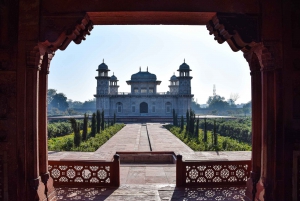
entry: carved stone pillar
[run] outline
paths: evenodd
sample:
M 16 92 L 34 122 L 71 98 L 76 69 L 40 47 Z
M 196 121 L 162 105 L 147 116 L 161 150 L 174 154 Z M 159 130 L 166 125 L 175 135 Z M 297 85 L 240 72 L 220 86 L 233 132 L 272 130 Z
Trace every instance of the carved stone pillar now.
M 257 192 L 256 185 L 260 177 L 261 161 L 261 147 L 262 117 L 262 105 L 261 107 L 262 102 L 261 81 L 261 74 L 259 61 L 255 53 L 251 52 L 243 53 L 249 64 L 251 72 L 251 86 L 252 108 L 252 168 L 251 175 L 247 183 L 247 188 L 246 195 L 249 199 L 254 200 L 256 192 Z
M 26 189 L 28 197 L 23 200 L 30 200 L 45 199 L 45 195 L 43 195 L 44 187 L 41 181 L 40 175 L 39 164 L 39 149 L 38 126 L 38 107 L 39 77 L 39 73 L 41 66 L 41 61 L 43 57 L 40 53 L 39 47 L 37 45 L 33 50 L 28 53 L 26 71 L 26 126 L 25 145 L 25 162 L 26 166 L 25 168 L 27 179 L 30 184 Z
M 283 153 L 284 137 L 283 139 L 282 116 L 283 106 L 282 101 L 283 97 L 282 94 L 283 90 L 282 86 L 281 57 L 279 50 L 280 48 L 276 47 L 277 42 L 270 45 L 267 43 L 260 47 L 262 48 L 257 49 L 256 53 L 259 59 L 261 67 L 262 103 L 262 143 L 261 174 L 259 182 L 257 184 L 257 190 L 256 199 L 260 201 L 277 200 L 284 200 L 284 186 L 282 185 L 284 165 L 280 163 L 284 161 Z
M 40 160 L 39 165 L 41 180 L 45 186 L 45 195 L 47 198 L 52 200 L 56 195 L 55 189 L 54 189 L 53 185 L 53 181 L 51 177 L 49 176 L 48 167 L 48 151 L 47 136 L 48 138 L 47 131 L 47 98 L 48 80 L 49 68 L 50 62 L 54 54 L 55 53 L 50 54 L 46 53 L 43 59 L 39 78 L 39 123 L 39 158 Z

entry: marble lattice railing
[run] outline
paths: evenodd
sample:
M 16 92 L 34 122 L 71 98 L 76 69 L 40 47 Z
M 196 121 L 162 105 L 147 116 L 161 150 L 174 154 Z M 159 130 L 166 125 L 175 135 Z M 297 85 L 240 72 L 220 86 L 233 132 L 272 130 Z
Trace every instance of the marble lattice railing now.
M 54 186 L 69 186 L 80 187 L 103 186 L 120 186 L 120 165 L 119 156 L 115 155 L 113 161 L 81 161 L 75 160 L 61 161 L 49 160 L 48 165 L 48 169 L 51 176 L 54 182 Z
M 210 185 L 215 186 L 217 185 L 224 186 L 245 185 L 247 180 L 250 176 L 251 166 L 251 160 L 235 161 L 182 161 L 182 156 L 177 154 L 176 169 L 176 186 L 210 186 Z

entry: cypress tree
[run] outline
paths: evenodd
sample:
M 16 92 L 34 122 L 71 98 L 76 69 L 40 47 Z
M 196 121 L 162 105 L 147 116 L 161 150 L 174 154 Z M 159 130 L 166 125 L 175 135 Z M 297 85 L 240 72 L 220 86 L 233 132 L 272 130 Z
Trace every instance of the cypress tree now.
M 88 115 L 86 113 L 84 114 L 83 127 L 82 139 L 84 142 L 87 138 L 88 123 Z
M 102 117 L 101 126 L 101 130 L 104 130 L 105 128 L 104 129 L 105 125 L 105 121 L 104 114 L 104 110 L 102 110 Z
M 81 142 L 80 127 L 80 123 L 78 122 L 73 118 L 70 119 L 70 120 L 74 134 L 74 146 L 77 147 L 79 146 Z
M 206 122 L 206 118 L 204 118 L 204 136 L 203 141 L 206 142 L 207 142 L 207 127 L 205 126 L 207 126 Z
M 175 117 L 175 109 L 173 109 L 173 114 L 172 112 L 173 116 L 173 125 L 176 126 L 176 124 L 175 120 L 176 122 Z
M 95 137 L 96 133 L 96 115 L 97 114 L 93 113 L 92 118 L 91 132 L 91 136 L 94 137 Z
M 218 143 L 217 140 L 216 126 L 216 120 L 214 120 L 214 124 L 213 133 L 214 144 L 216 147 Z
M 195 117 L 194 113 L 190 108 L 189 117 L 189 133 L 193 136 L 194 135 L 194 131 Z
M 183 131 L 184 127 L 184 119 L 182 114 L 181 119 L 181 126 L 180 124 L 181 128 L 181 131 Z
M 116 113 L 114 113 L 114 115 L 113 126 L 116 122 Z
M 100 110 L 97 110 L 96 116 L 97 120 L 97 133 L 100 133 L 101 119 L 101 114 Z
M 189 112 L 187 109 L 186 116 L 186 132 L 188 135 L 189 131 Z
M 199 118 L 197 118 L 196 129 L 196 139 L 198 143 L 199 141 Z
M 176 112 L 175 115 L 175 126 L 178 126 L 178 116 Z

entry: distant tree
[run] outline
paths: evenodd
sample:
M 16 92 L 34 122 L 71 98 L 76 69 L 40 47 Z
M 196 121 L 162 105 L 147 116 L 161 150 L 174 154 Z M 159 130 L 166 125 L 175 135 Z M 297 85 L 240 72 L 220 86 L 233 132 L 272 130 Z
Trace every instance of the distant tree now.
M 191 108 L 192 110 L 196 110 L 201 109 L 201 107 L 199 103 L 197 102 L 197 98 L 196 101 L 193 97 L 191 103 Z
M 64 110 L 68 109 L 69 106 L 67 102 L 67 97 L 64 95 L 66 94 L 60 93 L 56 94 L 53 97 L 53 98 L 51 102 L 51 106 L 57 108 L 62 111 L 66 111 Z
M 94 110 L 95 107 L 96 109 L 96 100 L 94 97 L 94 99 L 86 101 L 82 104 L 82 109 L 89 110 Z
M 217 115 L 218 111 L 216 110 L 212 110 L 211 113 L 213 115 Z
M 80 127 L 80 123 L 78 122 L 73 118 L 70 119 L 70 120 L 74 134 L 74 146 L 77 147 L 79 146 L 81 142 Z
M 96 114 L 97 122 L 97 133 L 100 133 L 101 123 L 101 114 L 100 110 L 97 110 Z
M 91 132 L 91 136 L 94 137 L 95 137 L 96 133 L 96 115 L 97 114 L 93 113 L 92 118 Z
M 68 108 L 67 111 L 69 115 L 73 115 L 80 114 L 72 108 Z
M 102 114 L 101 128 L 101 130 L 104 130 L 105 128 L 105 120 L 104 115 L 104 111 L 103 109 L 101 114 Z
M 67 102 L 69 104 L 69 108 L 79 109 L 82 108 L 83 103 L 79 101 L 74 101 L 70 99 L 68 99 Z
M 48 106 L 50 104 L 53 99 L 53 96 L 56 95 L 57 91 L 58 90 L 52 89 L 48 89 L 47 94 L 47 100 Z
M 216 96 L 209 96 L 207 103 L 209 105 L 208 108 L 213 109 L 221 109 L 219 110 L 225 109 L 229 107 L 229 103 L 225 101 L 225 98 L 218 95 L 214 95 Z
M 248 114 L 250 114 L 252 107 L 252 103 L 250 100 L 249 102 L 243 105 L 243 111 L 245 116 Z
M 89 115 L 85 113 L 84 115 L 83 126 L 82 140 L 85 141 L 87 138 L 88 125 L 88 121 Z

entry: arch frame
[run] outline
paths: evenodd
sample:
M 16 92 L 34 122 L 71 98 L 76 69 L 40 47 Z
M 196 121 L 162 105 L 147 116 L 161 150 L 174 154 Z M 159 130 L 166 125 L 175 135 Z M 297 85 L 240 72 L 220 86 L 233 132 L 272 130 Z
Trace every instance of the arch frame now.
M 258 16 L 251 16 L 250 20 L 256 27 L 257 35 L 253 34 L 250 39 L 244 36 L 247 32 L 244 27 L 232 26 L 230 19 L 234 21 L 241 15 L 236 15 L 220 13 L 216 13 L 216 15 L 208 22 L 207 27 L 211 34 L 215 34 L 215 39 L 220 43 L 227 42 L 233 51 L 238 51 L 240 50 L 244 52 L 244 56 L 249 63 L 251 74 L 260 74 L 261 80 L 257 75 L 254 82 L 261 81 L 260 90 L 263 95 L 260 98 L 258 94 L 254 95 L 261 101 L 262 105 L 261 109 L 254 108 L 252 112 L 259 116 L 259 112 L 263 113 L 261 119 L 261 125 L 256 127 L 261 127 L 262 132 L 254 135 L 262 137 L 260 146 L 263 162 L 259 164 L 261 172 L 253 172 L 252 177 L 254 196 L 261 200 L 271 198 L 271 189 L 274 189 L 275 183 L 269 180 L 274 176 L 274 171 L 267 171 L 274 164 L 272 161 L 275 156 L 271 153 L 275 146 L 270 143 L 276 139 L 267 137 L 268 129 L 276 132 L 275 121 L 281 120 L 277 113 L 281 114 L 280 108 L 276 107 L 277 102 L 280 101 L 279 94 L 283 92 L 280 90 L 268 91 L 268 89 L 273 88 L 277 89 L 281 86 L 271 81 L 277 80 L 281 81 L 280 73 L 281 69 L 280 60 L 281 56 L 280 47 L 280 43 L 276 41 L 266 41 L 262 42 L 259 36 L 259 25 L 257 24 Z M 65 50 L 72 40 L 79 45 L 90 32 L 93 27 L 93 23 L 88 13 L 84 13 L 82 17 L 76 21 L 75 25 L 68 25 L 73 28 L 65 28 L 55 40 L 48 40 L 46 36 L 42 41 L 37 43 L 29 52 L 26 60 L 28 68 L 33 69 L 33 79 L 34 83 L 29 83 L 27 89 L 33 93 L 33 95 L 44 101 L 45 97 L 45 85 L 36 81 L 38 80 L 42 68 L 42 64 L 46 63 L 47 68 L 46 72 L 49 73 L 50 62 L 56 50 Z M 30 104 L 30 108 L 36 108 L 35 114 L 26 114 L 34 117 L 31 123 L 36 124 L 40 121 L 40 117 L 44 116 L 45 106 L 39 106 L 39 102 L 33 99 Z M 278 110 L 276 114 L 269 115 L 268 111 L 274 107 Z M 33 140 L 38 141 L 38 130 L 45 130 L 44 126 L 34 132 L 37 137 Z M 272 102 L 268 96 L 273 97 L 277 97 L 276 102 Z M 38 85 L 43 88 L 38 95 Z M 35 158 L 38 157 L 36 146 L 35 151 Z M 43 162 L 39 161 L 34 163 L 46 163 L 45 158 Z M 257 68 L 257 61 L 259 61 L 259 71 Z M 59 28 L 53 28 L 58 32 Z M 35 184 L 38 187 L 42 184 Z M 267 156 L 272 156 L 268 160 Z M 247 16 L 242 19 L 248 19 Z M 56 27 L 55 22 L 53 26 Z M 258 85 L 255 89 L 260 87 Z M 62 25 L 64 22 L 60 22 Z M 247 24 L 245 21 L 243 24 Z M 40 114 L 37 116 L 33 115 Z

